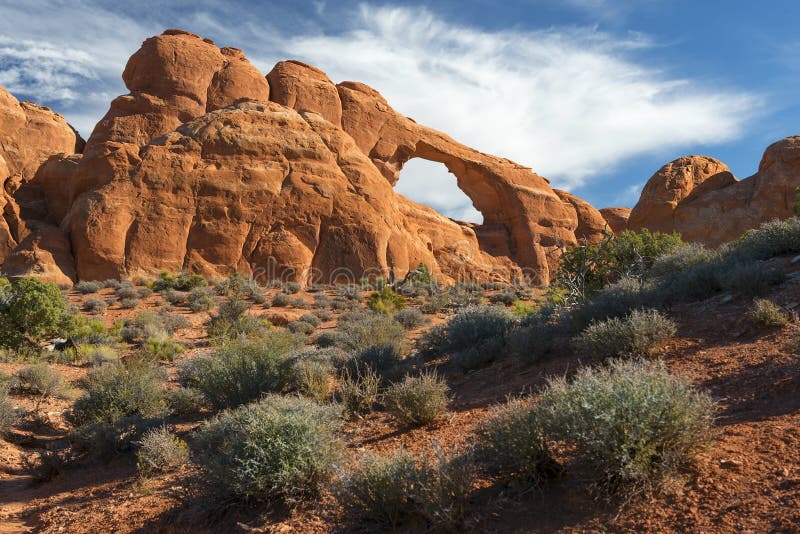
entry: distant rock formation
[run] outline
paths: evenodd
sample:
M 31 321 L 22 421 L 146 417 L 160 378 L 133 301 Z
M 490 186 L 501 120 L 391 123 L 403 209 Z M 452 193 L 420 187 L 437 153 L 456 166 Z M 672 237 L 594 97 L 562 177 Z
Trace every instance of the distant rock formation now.
M 385 275 L 392 264 L 399 276 L 423 262 L 443 279 L 525 279 L 546 285 L 557 259 L 559 245 L 575 244 L 578 238 L 597 241 L 606 221 L 591 205 L 567 193 L 553 190 L 546 179 L 511 161 L 478 152 L 395 112 L 376 90 L 356 82 L 333 83 L 321 70 L 297 61 L 280 61 L 265 78 L 236 48 L 219 48 L 212 42 L 182 30 L 169 30 L 146 40 L 127 64 L 122 77 L 130 93 L 116 98 L 82 149 L 75 137 L 45 151 L 44 157 L 56 154 L 41 165 L 23 195 L 32 208 L 27 218 L 49 228 L 32 239 L 10 239 L 0 260 L 20 271 L 24 264 L 57 281 L 114 278 L 153 273 L 161 269 L 193 271 L 212 276 L 238 272 L 295 280 L 351 280 L 366 275 Z M 457 222 L 399 195 L 393 190 L 405 162 L 416 157 L 443 163 L 485 219 L 482 225 Z
M 600 213 L 608 224 L 610 230 L 615 233 L 619 233 L 627 229 L 627 225 L 631 212 L 631 208 L 619 207 L 608 207 L 600 209 Z
M 701 156 L 689 156 L 678 159 L 661 168 L 647 183 L 638 202 L 631 212 L 627 227 L 634 230 L 645 228 L 656 231 L 681 233 L 685 240 L 715 247 L 738 238 L 746 231 L 772 219 L 784 219 L 793 215 L 794 190 L 800 186 L 800 136 L 786 138 L 773 144 L 766 149 L 756 174 L 740 181 L 735 178 L 726 165 L 712 158 Z

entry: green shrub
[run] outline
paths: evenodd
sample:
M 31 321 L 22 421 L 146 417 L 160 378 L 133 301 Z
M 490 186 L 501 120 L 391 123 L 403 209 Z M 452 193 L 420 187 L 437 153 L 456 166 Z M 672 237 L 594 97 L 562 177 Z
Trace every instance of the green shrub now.
M 433 358 L 441 355 L 447 348 L 447 324 L 440 324 L 435 326 L 422 333 L 415 344 L 419 353 L 423 358 Z
M 767 293 L 771 287 L 782 283 L 786 277 L 785 273 L 779 269 L 766 267 L 759 262 L 741 263 L 728 263 L 720 273 L 720 284 L 723 289 L 748 297 L 753 297 Z
M 217 315 L 212 316 L 208 324 L 207 329 L 209 336 L 221 339 L 233 339 L 239 337 L 255 337 L 265 335 L 271 326 L 267 321 L 259 319 L 247 313 L 250 305 L 238 294 L 234 294 L 227 300 L 219 304 L 217 310 Z
M 191 290 L 187 297 L 187 304 L 190 309 L 195 312 L 207 311 L 214 307 L 214 300 L 210 290 L 206 287 L 199 287 Z
M 574 332 L 569 314 L 545 306 L 535 313 L 525 317 L 519 326 L 507 334 L 507 345 L 509 353 L 524 360 L 535 363 L 543 358 L 570 352 L 569 344 Z
M 183 351 L 183 346 L 179 343 L 172 340 L 168 337 L 149 337 L 144 343 L 141 348 L 142 355 L 150 361 L 159 362 L 170 362 L 174 361 L 175 357 Z
M 493 304 L 502 304 L 506 306 L 510 306 L 514 304 L 518 299 L 516 292 L 510 290 L 506 290 L 502 292 L 489 297 L 489 302 Z
M 384 396 L 384 404 L 391 415 L 404 425 L 415 426 L 423 426 L 431 423 L 446 413 L 448 401 L 448 386 L 434 373 L 425 373 L 418 376 L 406 376 L 404 380 L 389 387 Z
M 790 317 L 776 304 L 766 299 L 757 299 L 753 301 L 753 306 L 749 313 L 749 317 L 756 325 L 767 328 L 776 327 L 783 327 L 790 323 Z
M 17 414 L 8 396 L 8 392 L 6 387 L 0 387 L 0 438 L 4 438 L 8 433 L 11 428 L 17 421 Z
M 400 310 L 393 314 L 393 319 L 402 325 L 405 330 L 412 330 L 422 325 L 426 320 L 421 310 L 409 308 Z
M 82 281 L 75 284 L 74 289 L 78 291 L 83 294 L 88 294 L 95 293 L 104 287 L 102 282 L 98 281 Z
M 15 389 L 44 398 L 59 396 L 65 392 L 66 386 L 63 376 L 46 363 L 39 363 L 22 368 L 17 372 Z
M 399 310 L 405 308 L 405 298 L 394 292 L 390 286 L 384 286 L 381 290 L 373 293 L 367 298 L 367 307 L 375 312 L 390 315 Z
M 456 365 L 466 372 L 478 369 L 489 365 L 506 352 L 506 341 L 505 337 L 497 337 L 484 340 L 477 345 L 466 348 L 454 354 L 453 361 Z
M 298 337 L 284 332 L 276 331 L 261 339 L 229 341 L 206 357 L 195 358 L 191 377 L 186 377 L 189 383 L 201 391 L 213 407 L 218 409 L 238 406 L 253 401 L 268 392 L 281 392 L 288 386 L 290 377 L 289 355 L 303 344 Z
M 348 417 L 358 417 L 363 413 L 371 411 L 378 399 L 378 395 L 381 379 L 369 366 L 356 366 L 352 369 L 345 369 L 339 383 L 339 397 L 344 413 Z
M 271 305 L 273 307 L 288 307 L 291 301 L 290 295 L 286 293 L 277 293 L 273 298 Z
M 147 418 L 140 415 L 135 415 L 126 417 L 122 417 L 110 423 L 89 421 L 71 430 L 67 436 L 72 447 L 72 451 L 76 453 L 83 452 L 94 458 L 106 459 L 118 453 L 126 453 L 136 448 L 136 444 L 148 430 L 161 426 L 164 421 L 160 418 Z
M 338 434 L 341 425 L 336 407 L 320 405 L 308 399 L 270 395 L 256 403 L 224 412 L 202 428 L 198 436 L 203 472 L 211 487 L 228 497 L 257 501 L 277 500 L 291 504 L 317 496 L 322 488 L 332 477 L 335 465 L 341 456 L 341 447 Z
M 316 328 L 321 324 L 321 320 L 316 314 L 310 313 L 304 313 L 299 319 L 299 321 L 307 323 L 312 326 Z
M 116 364 L 120 363 L 120 359 L 119 355 L 115 349 L 107 345 L 78 345 L 77 350 L 81 360 L 84 361 L 90 362 L 93 366 L 98 367 L 104 364 Z
M 597 474 L 600 494 L 610 495 L 650 488 L 685 464 L 709 437 L 714 413 L 714 404 L 708 395 L 695 389 L 688 380 L 671 375 L 663 364 L 649 364 L 638 361 L 613 361 L 608 366 L 597 369 L 585 368 L 579 371 L 571 382 L 561 378 L 550 380 L 537 407 L 548 434 L 573 446 L 591 462 Z
M 293 321 L 287 324 L 286 327 L 290 332 L 305 335 L 309 335 L 313 333 L 315 329 L 315 327 L 307 322 L 297 320 L 299 321 Z
M 336 294 L 338 297 L 353 301 L 360 300 L 361 296 L 361 292 L 359 287 L 354 284 L 349 284 L 347 285 L 340 285 L 336 287 Z
M 714 261 L 718 256 L 716 252 L 706 249 L 703 245 L 693 243 L 682 245 L 670 252 L 657 257 L 649 271 L 646 273 L 649 278 L 665 278 L 686 270 L 697 265 Z
M 402 326 L 385 315 L 372 312 L 352 312 L 341 316 L 336 329 L 340 335 L 338 342 L 340 347 L 349 352 L 354 353 L 374 345 L 389 345 L 399 349 L 405 336 L 404 330 Z
M 661 297 L 662 302 L 669 304 L 680 302 L 688 302 L 707 299 L 722 290 L 725 270 L 723 262 L 717 260 L 707 263 L 698 263 L 679 272 L 665 278 L 657 290 Z
M 101 299 L 94 298 L 90 298 L 85 301 L 83 307 L 86 312 L 93 314 L 102 314 L 107 310 L 107 305 L 105 301 Z
M 325 322 L 329 321 L 333 319 L 333 314 L 327 310 L 323 309 L 321 310 L 317 310 L 312 314 L 317 317 L 320 322 Z
M 195 415 L 202 411 L 206 406 L 207 402 L 202 392 L 194 388 L 188 387 L 182 387 L 180 388 L 168 390 L 166 396 L 168 405 L 171 413 L 179 417 L 185 417 Z
M 448 291 L 433 291 L 426 299 L 423 303 L 420 309 L 424 314 L 436 314 L 441 312 L 450 305 L 451 301 L 450 294 Z
M 504 339 L 505 335 L 514 325 L 516 321 L 512 314 L 503 309 L 492 306 L 471 306 L 457 313 L 448 321 L 446 329 L 447 350 L 457 351 L 476 346 L 488 340 L 497 338 Z
M 616 357 L 647 356 L 666 339 L 675 335 L 676 327 L 674 322 L 655 310 L 636 310 L 623 319 L 615 318 L 592 324 L 573 340 L 576 352 L 584 356 L 601 360 Z
M 162 369 L 141 363 L 131 365 L 107 364 L 90 371 L 82 383 L 86 391 L 75 403 L 67 419 L 76 426 L 92 423 L 111 425 L 123 418 L 135 416 L 147 418 L 163 416 L 166 412 L 166 405 L 163 384 L 165 376 Z
M 591 298 L 580 303 L 571 310 L 571 326 L 577 331 L 583 330 L 591 323 L 628 315 L 637 308 L 658 307 L 663 300 L 650 283 L 631 277 L 625 277 L 605 287 L 594 294 Z
M 123 329 L 116 324 L 110 328 L 107 328 L 103 319 L 91 319 L 79 314 L 75 314 L 65 317 L 63 322 L 62 333 L 71 340 L 74 344 L 91 344 L 96 345 L 111 344 L 116 342 Z
M 144 477 L 176 470 L 189 462 L 189 449 L 187 443 L 163 426 L 158 428 L 151 429 L 144 433 L 139 444 L 140 448 L 137 452 L 137 467 L 140 475 Z
M 162 271 L 158 279 L 152 283 L 152 289 L 156 291 L 170 290 L 170 289 L 184 292 L 189 291 L 197 287 L 207 286 L 207 281 L 201 275 L 182 273 L 174 275 L 166 271 Z
M 729 256 L 745 261 L 764 260 L 783 255 L 800 253 L 800 220 L 796 216 L 785 220 L 774 220 L 763 224 L 758 228 L 747 231 L 742 237 L 727 246 L 725 253 Z
M 35 345 L 40 341 L 63 333 L 68 312 L 66 303 L 59 289 L 55 284 L 32 278 L 21 278 L 9 283 L 3 277 L 0 281 L 0 346 L 11 348 L 18 348 L 23 344 Z
M 348 368 L 352 371 L 361 366 L 365 366 L 374 371 L 384 382 L 394 380 L 403 376 L 403 366 L 404 362 L 403 357 L 397 346 L 389 344 L 376 344 L 364 348 L 354 353 L 351 359 L 348 363 Z
M 475 456 L 477 461 L 487 469 L 489 473 L 503 477 L 522 480 L 528 486 L 538 487 L 547 479 L 558 473 L 559 467 L 550 454 L 541 420 L 533 404 L 529 399 L 510 399 L 504 404 L 493 409 L 490 415 L 475 429 Z
M 168 289 L 163 292 L 163 296 L 166 301 L 170 304 L 174 306 L 182 306 L 187 304 L 188 294 L 187 292 L 174 290 L 175 289 Z
M 325 293 L 318 293 L 314 295 L 314 302 L 316 307 L 321 308 L 330 308 L 332 305 L 333 299 Z
M 447 459 L 438 449 L 434 461 L 425 456 L 419 459 L 402 449 L 390 457 L 383 458 L 369 454 L 364 457 L 359 468 L 345 477 L 338 495 L 341 504 L 359 525 L 370 527 L 375 531 L 409 532 L 450 531 L 463 527 L 469 517 L 469 498 L 474 480 L 474 472 L 468 458 Z

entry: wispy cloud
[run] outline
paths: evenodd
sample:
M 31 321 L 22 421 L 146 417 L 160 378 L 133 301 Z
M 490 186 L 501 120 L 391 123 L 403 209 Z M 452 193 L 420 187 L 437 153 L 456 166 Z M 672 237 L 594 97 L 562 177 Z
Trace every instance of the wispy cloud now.
M 342 7 L 340 3 L 311 2 L 295 6 L 277 5 L 258 9 L 236 0 L 222 4 L 208 0 L 182 1 L 154 10 L 154 2 L 119 4 L 108 1 L 76 0 L 70 4 L 53 0 L 13 3 L 0 1 L 0 83 L 62 111 L 86 136 L 113 96 L 125 91 L 119 78 L 127 58 L 144 38 L 168 27 L 181 27 L 214 38 L 221 45 L 238 46 L 266 73 L 277 60 L 293 56 L 321 67 L 336 81 L 360 80 L 380 90 L 395 108 L 419 122 L 444 131 L 479 150 L 509 157 L 552 179 L 557 187 L 572 189 L 610 171 L 635 156 L 736 139 L 759 106 L 759 95 L 698 83 L 689 75 L 675 76 L 648 63 L 648 52 L 653 44 L 647 36 L 632 33 L 608 34 L 591 27 L 559 27 L 533 31 L 509 30 L 491 31 L 449 23 L 427 8 L 359 5 Z M 471 208 L 441 185 L 415 190 L 413 198 L 434 205 L 456 218 Z M 608 10 L 619 4 L 610 0 L 570 0 L 581 9 Z M 401 176 L 430 172 L 422 167 Z

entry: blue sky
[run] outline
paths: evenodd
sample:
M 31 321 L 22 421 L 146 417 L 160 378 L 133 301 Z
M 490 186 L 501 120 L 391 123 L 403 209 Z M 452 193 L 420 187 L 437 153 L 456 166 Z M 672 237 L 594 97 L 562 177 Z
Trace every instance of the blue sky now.
M 374 86 L 397 110 L 480 150 L 512 158 L 600 207 L 634 204 L 645 181 L 663 164 L 684 154 L 705 154 L 723 160 L 741 179 L 753 173 L 767 144 L 800 131 L 800 107 L 795 96 L 800 76 L 800 2 L 774 1 L 767 7 L 751 1 L 613 0 L 541 0 L 405 2 L 379 3 L 336 1 L 227 1 L 126 2 L 42 0 L 0 1 L 0 83 L 20 98 L 45 104 L 60 112 L 87 137 L 113 97 L 126 92 L 120 77 L 125 61 L 146 37 L 176 26 L 214 39 L 218 45 L 239 47 L 266 74 L 277 60 L 296 57 L 324 69 L 334 81 L 359 80 Z M 402 174 L 397 190 L 457 218 L 480 219 L 441 166 L 412 160 Z

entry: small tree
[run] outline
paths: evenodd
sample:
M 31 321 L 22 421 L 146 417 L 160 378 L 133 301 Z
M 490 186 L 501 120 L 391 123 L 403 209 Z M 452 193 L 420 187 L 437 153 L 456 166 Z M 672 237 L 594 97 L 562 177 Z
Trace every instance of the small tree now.
M 64 330 L 67 313 L 67 306 L 59 289 L 55 284 L 32 278 L 23 278 L 10 282 L 4 278 L 0 280 L 0 346 L 17 348 L 26 343 L 34 344 L 46 338 L 60 334 Z

